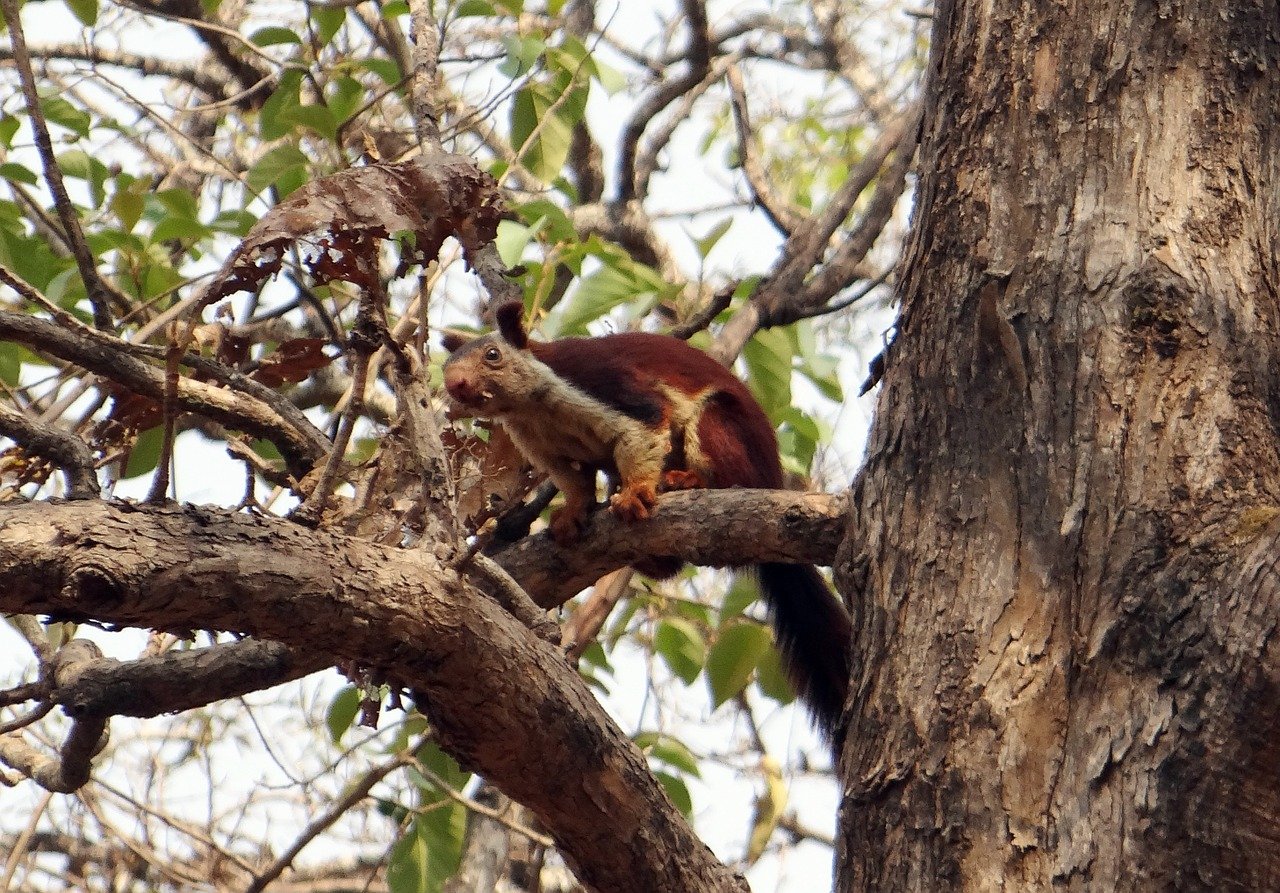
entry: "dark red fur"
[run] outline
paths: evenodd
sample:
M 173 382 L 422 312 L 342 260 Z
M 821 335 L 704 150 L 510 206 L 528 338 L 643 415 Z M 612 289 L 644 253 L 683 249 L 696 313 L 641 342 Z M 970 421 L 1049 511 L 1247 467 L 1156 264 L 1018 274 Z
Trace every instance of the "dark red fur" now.
M 524 338 L 524 346 L 559 376 L 618 411 L 656 427 L 669 417 L 671 408 L 658 387 L 659 382 L 690 397 L 707 396 L 697 427 L 699 449 L 711 465 L 713 480 L 706 481 L 680 467 L 680 444 L 673 444 L 673 464 L 667 472 L 682 487 L 700 483 L 714 488 L 745 487 L 777 489 L 784 483 L 776 435 L 765 413 L 748 389 L 733 373 L 708 355 L 675 338 L 643 333 L 623 333 L 595 338 L 567 339 L 543 343 L 528 341 L 516 315 L 497 316 L 505 339 Z M 850 670 L 851 625 L 846 610 L 832 595 L 818 571 L 810 566 L 767 562 L 755 569 L 789 676 L 823 732 L 837 744 Z M 671 576 L 680 568 L 679 559 L 655 555 L 638 568 L 654 576 Z

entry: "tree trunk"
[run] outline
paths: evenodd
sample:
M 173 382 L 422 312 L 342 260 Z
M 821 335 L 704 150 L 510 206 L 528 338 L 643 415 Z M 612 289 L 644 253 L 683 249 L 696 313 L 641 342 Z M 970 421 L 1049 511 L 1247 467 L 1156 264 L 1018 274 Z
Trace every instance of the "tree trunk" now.
M 1280 530 L 1280 275 L 1274 254 L 1280 212 L 1276 115 L 1280 105 L 1280 8 L 1275 0 L 1096 0 L 1074 4 L 943 0 L 937 6 L 915 228 L 901 287 L 902 313 L 837 573 L 854 606 L 855 652 L 850 727 L 844 750 L 838 889 L 1280 889 L 1280 701 L 1273 631 L 1280 620 L 1280 581 L 1272 560 Z

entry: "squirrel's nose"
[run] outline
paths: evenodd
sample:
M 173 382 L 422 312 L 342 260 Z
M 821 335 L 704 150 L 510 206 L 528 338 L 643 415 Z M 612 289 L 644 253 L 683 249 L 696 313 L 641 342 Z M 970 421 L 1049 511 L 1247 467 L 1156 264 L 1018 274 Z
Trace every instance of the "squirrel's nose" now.
M 474 401 L 476 394 L 476 390 L 465 374 L 461 370 L 445 368 L 444 382 L 447 393 L 455 400 L 462 403 L 468 403 Z

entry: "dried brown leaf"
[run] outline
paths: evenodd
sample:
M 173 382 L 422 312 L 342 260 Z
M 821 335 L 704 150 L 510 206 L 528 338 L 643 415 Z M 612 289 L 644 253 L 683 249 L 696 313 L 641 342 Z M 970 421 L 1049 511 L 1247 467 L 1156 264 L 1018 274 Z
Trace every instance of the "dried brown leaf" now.
M 302 251 L 306 265 L 319 284 L 337 280 L 366 286 L 377 273 L 381 240 L 397 237 L 402 245 L 400 276 L 413 264 L 425 264 L 437 258 L 443 241 L 451 235 L 461 243 L 468 263 L 475 252 L 495 238 L 498 221 L 506 215 L 497 182 L 466 156 L 450 154 L 431 158 L 353 168 L 305 184 L 261 218 L 224 265 L 205 299 L 210 302 L 242 290 L 254 291 L 281 268 L 286 252 L 296 244 Z
M 253 377 L 268 387 L 276 387 L 285 382 L 298 382 L 304 380 L 314 371 L 326 367 L 334 358 L 322 352 L 328 341 L 322 338 L 298 338 L 281 342 L 274 352 L 263 358 Z

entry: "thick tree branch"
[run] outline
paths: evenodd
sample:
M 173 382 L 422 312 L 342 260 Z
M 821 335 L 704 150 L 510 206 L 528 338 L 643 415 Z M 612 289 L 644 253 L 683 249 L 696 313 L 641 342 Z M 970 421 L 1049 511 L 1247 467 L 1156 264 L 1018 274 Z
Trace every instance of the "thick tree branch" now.
M 294 649 L 280 643 L 245 640 L 192 650 L 180 651 L 124 663 L 106 657 L 81 665 L 69 679 L 59 680 L 50 696 L 69 716 L 112 715 L 151 717 L 190 709 L 272 687 L 330 667 L 335 659 L 312 649 Z
M 580 542 L 562 549 L 546 533 L 524 539 L 496 557 L 537 603 L 547 608 L 558 606 L 609 572 L 655 555 L 673 555 L 693 564 L 708 566 L 746 566 L 768 561 L 829 565 L 845 533 L 845 499 L 827 494 L 735 489 L 731 490 L 695 490 L 663 494 L 651 519 L 639 524 L 620 523 L 609 511 L 596 511 L 589 519 Z
M 449 752 L 535 811 L 587 885 L 609 891 L 746 890 L 745 885 L 701 844 L 648 770 L 643 757 L 611 720 L 558 650 L 539 640 L 438 561 L 420 551 L 395 549 L 267 518 L 194 507 L 149 507 L 87 502 L 0 505 L 0 611 L 93 617 L 104 622 L 167 629 L 228 629 L 323 652 L 383 670 L 426 697 L 423 706 Z M 681 860 L 653 860 L 653 851 L 685 854 Z

